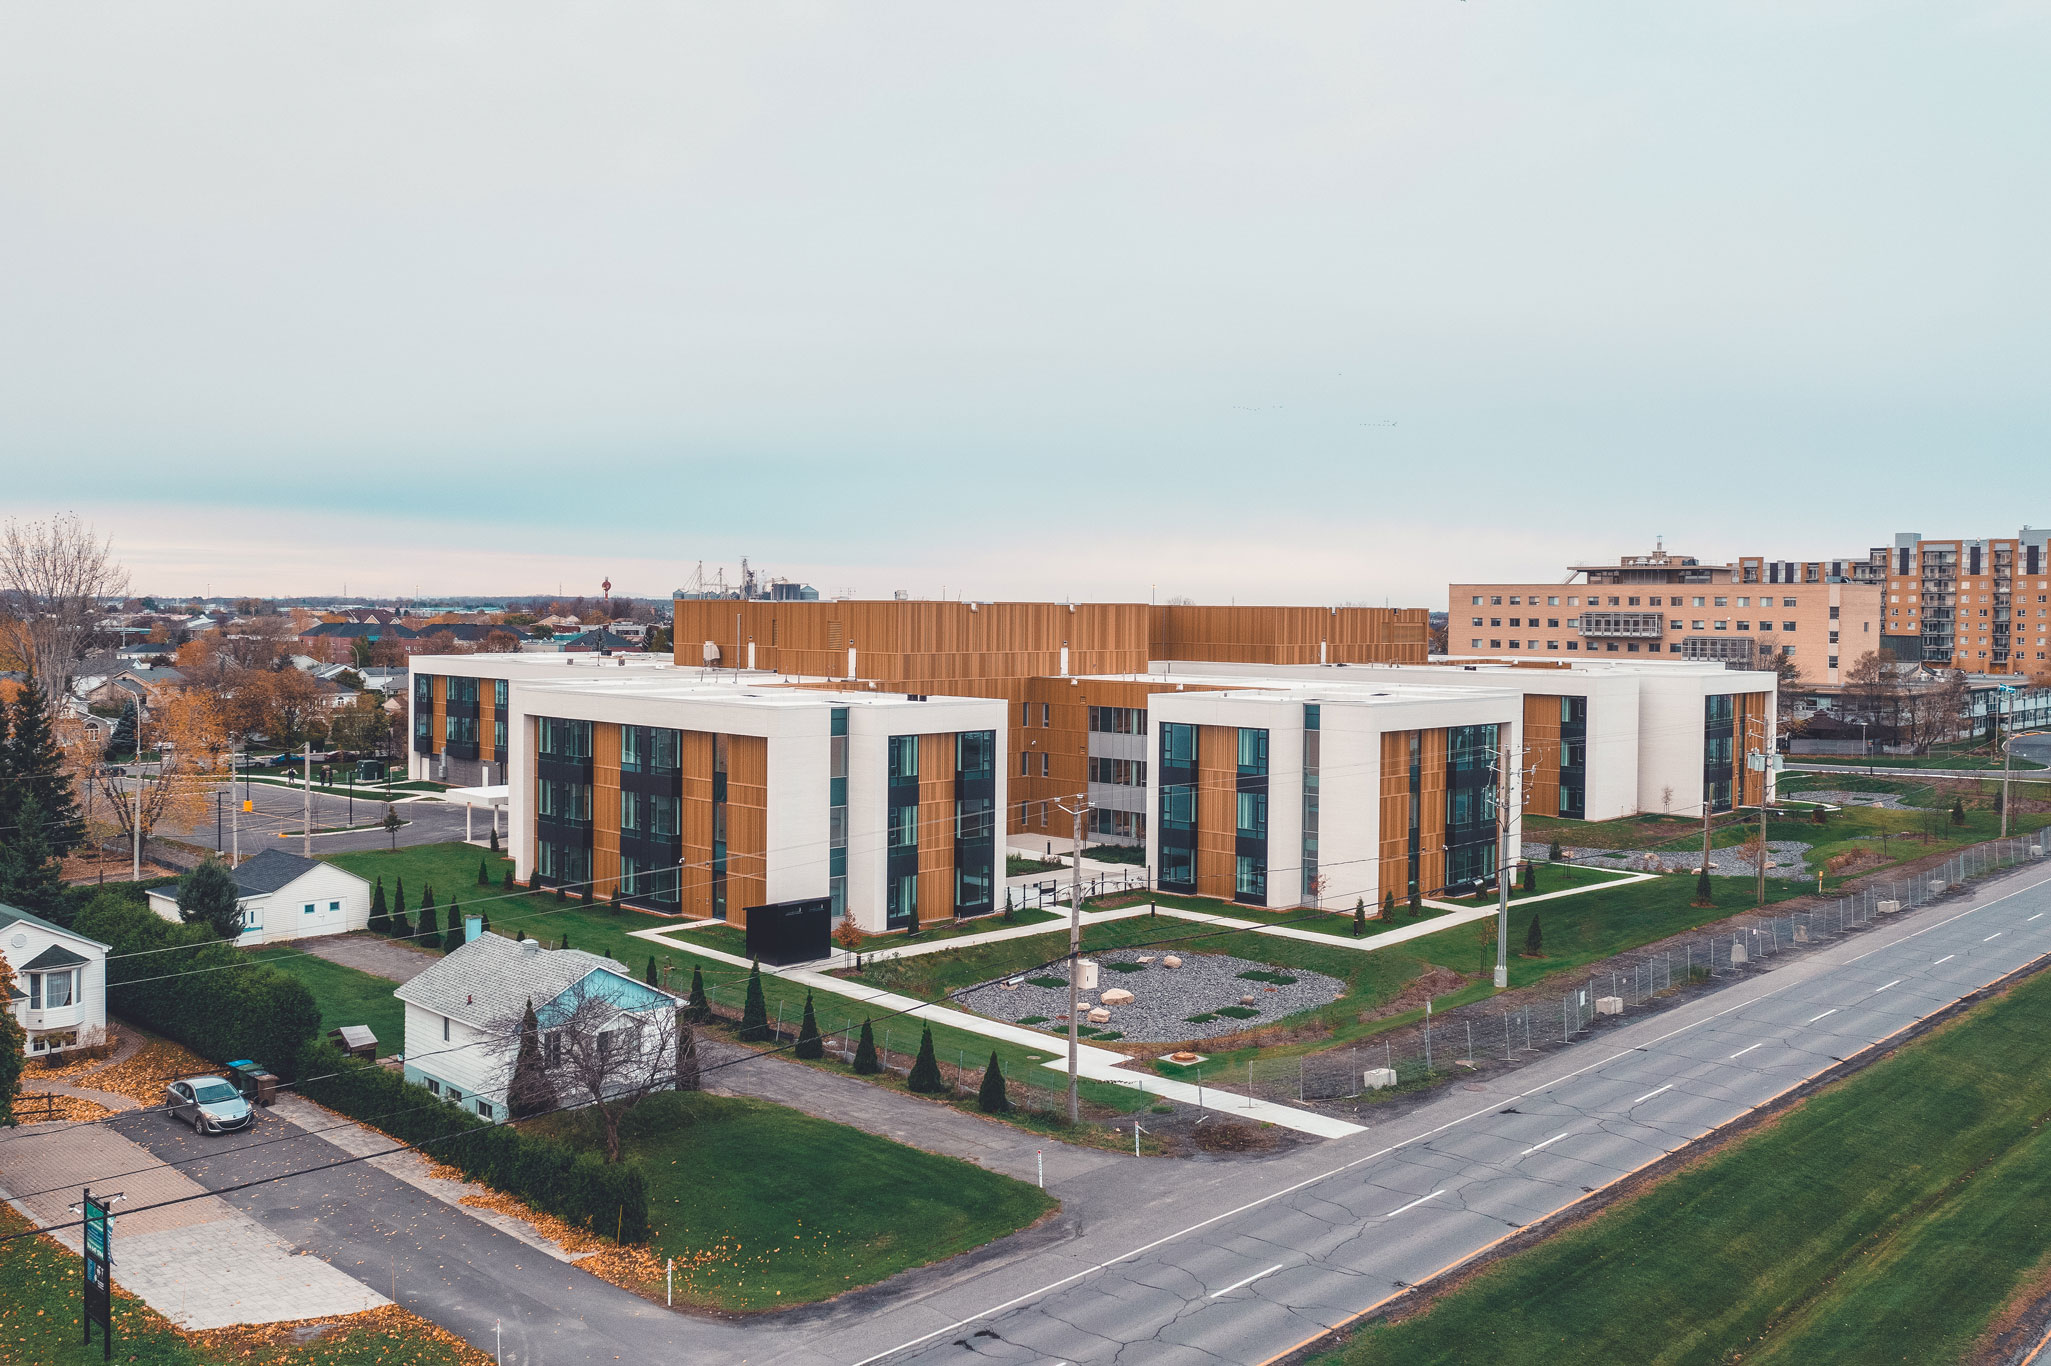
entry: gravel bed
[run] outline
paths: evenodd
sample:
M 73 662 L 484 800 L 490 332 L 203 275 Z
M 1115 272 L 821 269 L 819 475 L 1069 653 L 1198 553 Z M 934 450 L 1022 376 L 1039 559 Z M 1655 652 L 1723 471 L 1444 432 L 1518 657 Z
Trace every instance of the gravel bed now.
M 1563 847 L 1564 860 L 1589 866 L 1651 872 L 1695 872 L 1701 865 L 1701 850 L 1669 851 L 1620 850 L 1579 847 Z M 1768 876 L 1789 879 L 1800 879 L 1809 876 L 1804 859 L 1811 845 L 1802 841 L 1772 841 L 1768 843 Z M 1712 849 L 1710 861 L 1712 876 L 1756 876 L 1756 864 L 1738 847 Z M 1524 845 L 1528 857 L 1535 848 L 1541 855 L 1549 845 Z
M 1861 806 L 1900 810 L 1934 809 L 1913 806 L 1905 802 L 1898 793 L 1853 792 L 1825 789 L 1804 789 L 1786 794 L 1789 800 L 1808 800 L 1843 806 Z
M 1131 1041 L 1166 1042 L 1208 1037 L 1269 1022 L 1343 997 L 1346 984 L 1327 975 L 1224 955 L 1187 952 L 1179 954 L 1182 967 L 1169 969 L 1161 961 L 1171 950 L 1118 950 L 1089 956 L 1101 965 L 1098 990 L 1080 993 L 1085 1018 L 1104 990 L 1120 987 L 1134 994 L 1133 1003 L 1107 1007 L 1113 1019 L 1095 1028 Z M 1045 1018 L 1037 1027 L 1066 1033 L 1067 985 L 1046 988 L 1021 980 L 1016 987 L 990 986 L 958 998 L 967 1008 L 988 1017 L 1016 1023 L 1036 1016 Z M 1244 1019 L 1224 1014 L 1209 1022 L 1190 1024 L 1188 1017 L 1241 1005 L 1240 997 L 1251 995 L 1256 1015 Z M 1297 980 L 1281 983 L 1242 978 L 1238 974 L 1254 970 Z M 1137 963 L 1144 956 L 1153 960 L 1137 972 L 1119 972 L 1109 965 L 1120 962 Z

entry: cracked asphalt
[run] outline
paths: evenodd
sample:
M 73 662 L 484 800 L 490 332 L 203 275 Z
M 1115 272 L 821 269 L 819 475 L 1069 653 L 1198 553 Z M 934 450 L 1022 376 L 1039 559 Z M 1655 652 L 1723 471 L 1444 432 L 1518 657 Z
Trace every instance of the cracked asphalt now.
M 1972 896 L 1932 907 L 1763 971 L 1485 1082 L 1468 1082 L 1360 1134 L 1249 1163 L 1119 1158 L 1050 1181 L 1064 1208 L 1053 1222 L 980 1251 L 818 1307 L 742 1323 L 671 1314 L 532 1250 L 364 1165 L 339 1169 L 227 1196 L 273 1230 L 489 1351 L 494 1321 L 505 1323 L 506 1362 L 519 1366 L 628 1360 L 815 1363 L 1133 1362 L 1247 1366 L 1279 1355 L 1735 1119 L 1856 1053 L 2051 952 L 2051 864 L 2037 864 L 1983 884 Z M 181 1131 L 132 1120 L 121 1127 L 162 1156 L 208 1155 L 188 1170 L 210 1189 L 323 1156 L 318 1137 L 238 1151 L 285 1122 L 274 1118 L 247 1139 L 194 1147 Z

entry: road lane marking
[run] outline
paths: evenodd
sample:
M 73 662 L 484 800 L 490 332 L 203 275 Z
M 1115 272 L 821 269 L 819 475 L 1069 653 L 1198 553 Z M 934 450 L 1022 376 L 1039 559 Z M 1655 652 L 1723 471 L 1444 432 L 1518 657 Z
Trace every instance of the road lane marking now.
M 1957 956 L 1954 954 L 1949 954 L 1935 961 L 1932 966 L 1940 965 L 1944 962 L 1950 961 Z
M 1217 1298 L 1242 1288 L 1257 1280 L 1283 1268 L 1287 1264 L 1277 1264 L 1273 1266 L 1217 1291 L 1211 1292 L 1209 1298 Z
M 1652 1098 L 1665 1091 L 1672 1089 L 1672 1083 L 1661 1086 L 1635 1099 L 1631 1104 L 1636 1105 Z
M 1890 988 L 1894 985 L 1898 985 L 1903 979 L 1896 979 L 1875 989 L 1875 994 Z
M 1569 1135 L 1565 1131 L 1524 1150 L 1519 1156 L 1529 1155 L 1542 1149 Z
M 1389 1212 L 1384 1218 L 1391 1218 L 1427 1202 L 1446 1192 L 1442 1188 Z
M 1993 939 L 2000 937 L 2003 932 L 1998 931 L 1985 937 L 1981 942 L 1989 942 Z
M 1831 1008 L 1810 1019 L 1806 1024 L 1813 1024 L 1831 1014 L 1836 1013 L 1837 1008 Z
M 2026 918 L 2026 923 L 2039 918 L 2045 913 L 2040 912 Z
M 1731 1060 L 1740 1057 L 1747 1053 L 1765 1045 L 1766 1041 L 1763 1040 L 1738 1051 L 1730 1056 Z

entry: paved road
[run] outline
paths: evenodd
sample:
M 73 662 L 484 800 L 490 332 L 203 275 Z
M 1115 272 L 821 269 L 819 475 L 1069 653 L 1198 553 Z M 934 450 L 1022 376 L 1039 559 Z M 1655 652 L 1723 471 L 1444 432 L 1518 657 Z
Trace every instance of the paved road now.
M 1364 1133 L 1252 1164 L 1119 1159 L 1049 1176 L 1065 1207 L 1055 1222 L 974 1255 L 817 1308 L 743 1325 L 675 1317 L 551 1259 L 360 1163 L 226 1196 L 273 1230 L 483 1347 L 503 1319 L 510 1363 L 591 1363 L 624 1360 L 819 1363 L 923 1361 L 1247 1363 L 1263 1361 L 1731 1120 L 1939 1008 L 2051 951 L 2051 864 L 1989 882 L 1971 898 L 1926 909 L 1483 1083 L 1468 1083 Z M 253 1136 L 200 1140 L 152 1115 L 113 1121 L 161 1156 L 199 1159 L 186 1169 L 208 1189 L 340 1155 L 270 1116 Z
M 246 793 L 256 810 L 241 817 L 241 849 L 245 858 L 267 847 L 281 847 L 298 853 L 302 842 L 296 835 L 280 839 L 279 831 L 301 831 L 304 795 L 297 790 L 257 783 L 237 783 L 230 794 L 224 786 L 218 822 L 211 797 L 206 818 L 186 828 L 161 827 L 157 834 L 215 848 L 217 835 L 224 850 L 233 843 L 234 808 Z M 402 847 L 462 840 L 465 827 L 465 808 L 434 801 L 401 801 L 396 808 L 408 824 L 397 832 L 397 845 Z M 382 830 L 373 829 L 345 834 L 317 835 L 311 841 L 315 854 L 392 847 L 393 837 Z M 315 792 L 312 796 L 314 829 L 351 823 L 351 800 Z M 382 819 L 385 803 L 360 798 L 353 803 L 353 822 L 360 823 Z M 487 814 L 479 812 L 473 817 L 475 834 L 482 839 L 489 831 Z M 126 791 L 135 779 L 115 780 Z

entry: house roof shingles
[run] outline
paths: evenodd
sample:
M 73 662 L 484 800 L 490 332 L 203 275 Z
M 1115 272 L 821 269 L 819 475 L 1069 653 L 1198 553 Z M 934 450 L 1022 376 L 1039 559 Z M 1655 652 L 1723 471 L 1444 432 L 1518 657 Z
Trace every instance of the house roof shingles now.
M 267 895 L 281 889 L 305 874 L 321 867 L 317 862 L 270 847 L 232 870 L 240 893 L 244 897 Z
M 72 967 L 84 964 L 90 960 L 58 945 L 52 944 L 23 967 L 21 971 L 44 971 Z
M 596 970 L 612 972 L 633 981 L 631 970 L 617 960 L 575 949 L 522 948 L 519 942 L 494 933 L 483 933 L 397 988 L 394 993 L 400 1000 L 465 1023 L 488 1028 L 519 1017 L 530 1000 L 539 1007 L 561 995 Z

